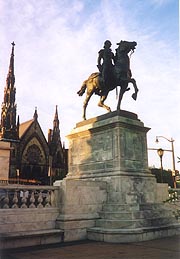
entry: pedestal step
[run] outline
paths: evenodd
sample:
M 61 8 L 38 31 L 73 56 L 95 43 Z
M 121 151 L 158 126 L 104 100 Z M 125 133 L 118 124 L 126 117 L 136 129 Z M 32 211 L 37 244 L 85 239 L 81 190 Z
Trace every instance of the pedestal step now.
M 158 210 L 162 209 L 164 210 L 165 208 L 163 203 L 152 203 L 140 204 L 132 203 L 128 204 L 112 203 L 107 203 L 103 205 L 103 211 L 114 211 L 118 212 L 127 211 L 136 211 L 153 210 Z
M 100 219 L 96 220 L 96 227 L 108 228 L 113 229 L 125 229 L 123 228 L 130 229 L 134 229 L 142 227 L 148 227 L 164 226 L 173 222 L 174 221 L 175 223 L 175 219 L 172 217 L 173 218 L 165 217 L 157 217 L 155 218 L 147 218 L 127 220 L 123 219 L 122 220 L 108 219 Z
M 166 209 L 164 205 L 162 204 L 156 203 L 158 204 L 153 203 L 141 204 L 126 204 L 108 203 L 103 206 L 103 210 L 99 213 L 100 217 L 100 219 L 96 220 L 96 227 L 113 228 L 111 229 L 120 228 L 128 228 L 126 229 L 133 228 L 138 228 L 143 226 L 145 227 L 160 226 L 165 225 L 176 222 L 171 210 Z
M 108 203 L 103 206 L 103 210 L 99 214 L 101 219 L 97 219 L 96 222 L 95 227 L 88 229 L 88 238 L 94 240 L 110 242 L 134 242 L 152 239 L 168 235 L 176 234 L 179 231 L 180 227 L 172 213 L 172 211 L 168 209 L 162 204 L 157 203 L 137 204 L 126 204 Z M 177 229 L 174 229 L 176 225 Z
M 101 241 L 113 243 L 123 243 L 140 242 L 144 241 L 149 240 L 176 235 L 180 234 L 180 224 L 175 224 L 171 225 L 162 226 L 154 227 L 147 227 L 132 229 L 111 229 L 96 227 L 87 230 L 88 238 L 90 240 Z
M 121 212 L 107 212 L 103 211 L 99 213 L 101 219 L 105 219 L 122 220 L 127 220 L 144 219 L 157 217 L 156 218 L 163 216 L 162 215 L 166 217 L 172 217 L 172 212 L 168 210 L 165 214 L 163 210 L 147 210 L 143 211 L 139 211 L 125 212 L 127 211 Z

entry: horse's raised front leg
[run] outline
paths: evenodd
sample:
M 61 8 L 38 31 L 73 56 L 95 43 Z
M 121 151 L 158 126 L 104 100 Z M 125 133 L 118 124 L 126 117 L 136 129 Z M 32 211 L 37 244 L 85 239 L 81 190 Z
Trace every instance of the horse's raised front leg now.
M 83 108 L 83 119 L 86 120 L 86 109 L 89 101 L 93 93 L 94 92 L 87 92 L 86 95 L 86 97 L 84 101 Z
M 137 98 L 137 94 L 139 90 L 137 86 L 136 82 L 134 78 L 131 78 L 129 82 L 131 82 L 133 84 L 135 92 L 132 94 L 132 97 L 135 101 Z
M 102 97 L 101 95 L 100 100 L 98 104 L 98 106 L 104 108 L 109 112 L 111 112 L 111 111 L 110 107 L 104 104 L 105 99 L 106 101 L 107 95 L 103 96 Z

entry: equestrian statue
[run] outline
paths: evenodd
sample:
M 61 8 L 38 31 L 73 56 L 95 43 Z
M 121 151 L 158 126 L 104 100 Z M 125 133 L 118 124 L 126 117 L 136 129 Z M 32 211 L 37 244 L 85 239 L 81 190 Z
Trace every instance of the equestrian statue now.
M 89 101 L 92 95 L 96 94 L 100 96 L 100 100 L 98 106 L 105 108 L 109 112 L 111 111 L 110 107 L 104 104 L 109 92 L 110 91 L 120 86 L 120 90 L 117 107 L 117 110 L 120 110 L 120 107 L 123 96 L 126 91 L 130 90 L 127 85 L 131 82 L 134 88 L 134 94 L 133 92 L 132 97 L 135 101 L 137 97 L 138 90 L 135 79 L 132 78 L 132 74 L 130 68 L 130 56 L 133 54 L 137 44 L 135 41 L 131 42 L 125 41 L 120 41 L 120 43 L 117 43 L 118 47 L 116 50 L 115 56 L 111 49 L 111 43 L 108 39 L 104 43 L 104 48 L 99 51 L 98 60 L 98 66 L 99 72 L 92 73 L 87 80 L 84 81 L 80 90 L 76 93 L 81 96 L 86 92 L 86 96 L 83 107 L 83 119 L 86 120 L 86 109 Z

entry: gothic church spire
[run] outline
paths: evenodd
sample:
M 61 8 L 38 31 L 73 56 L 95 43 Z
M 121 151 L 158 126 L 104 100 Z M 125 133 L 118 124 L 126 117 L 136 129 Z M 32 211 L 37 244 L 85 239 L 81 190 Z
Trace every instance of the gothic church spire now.
M 15 44 L 14 42 L 10 43 L 12 44 L 12 50 L 11 54 L 10 61 L 9 69 L 6 81 L 7 88 L 12 88 L 10 89 L 14 88 L 15 81 L 14 68 L 14 48 Z
M 56 104 L 55 117 L 54 115 L 53 128 L 54 133 L 55 132 L 59 132 L 59 122 L 58 113 L 57 106 Z
M 49 135 L 48 140 L 51 152 L 53 154 L 57 148 L 58 145 L 60 145 L 62 149 L 62 147 L 60 135 L 59 120 L 58 116 L 58 112 L 57 105 L 56 106 L 55 113 L 53 123 L 53 129 L 49 131 Z
M 16 123 L 16 108 L 15 99 L 16 91 L 15 84 L 14 65 L 14 48 L 15 44 L 16 43 L 12 42 L 12 50 L 10 60 L 9 68 L 6 80 L 6 85 L 4 89 L 4 102 L 2 103 L 1 120 L 0 133 L 0 137 L 3 138 L 10 140 L 17 140 L 19 139 L 17 126 Z

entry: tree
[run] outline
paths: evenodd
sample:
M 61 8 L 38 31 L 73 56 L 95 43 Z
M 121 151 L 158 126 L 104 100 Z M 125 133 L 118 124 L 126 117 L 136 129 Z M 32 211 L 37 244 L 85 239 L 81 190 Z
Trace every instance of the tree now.
M 173 188 L 174 184 L 173 183 L 172 171 L 170 170 L 163 170 L 162 174 L 163 178 L 162 176 L 163 183 L 166 183 Z M 150 168 L 152 174 L 155 175 L 156 179 L 158 183 L 161 183 L 161 169 L 155 168 Z

